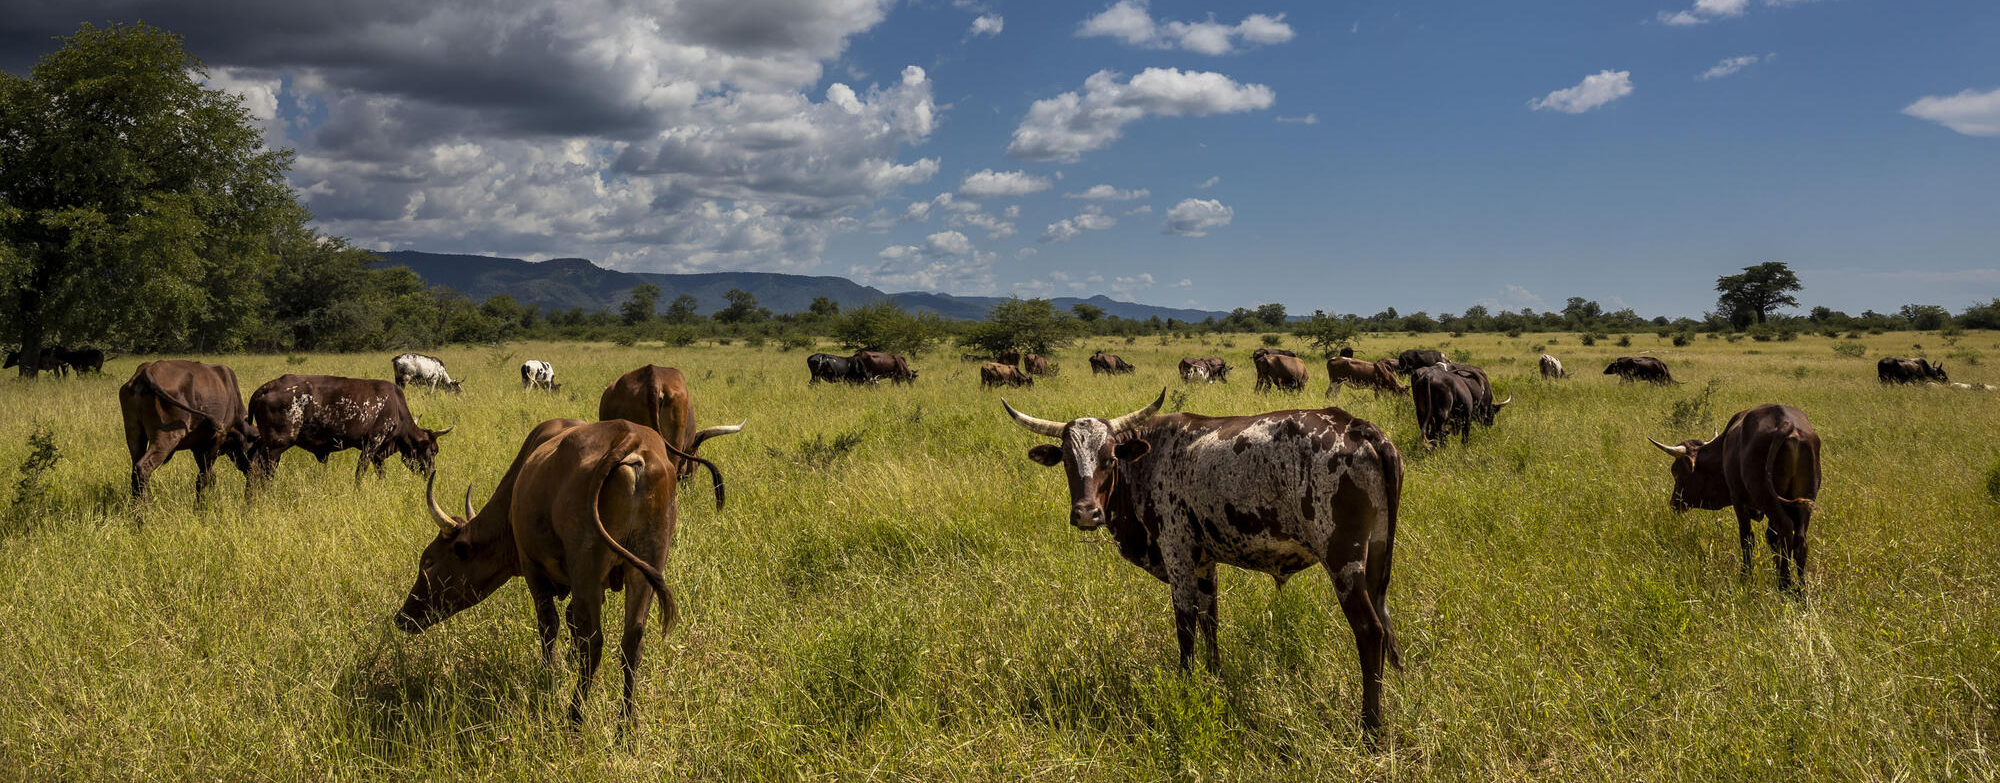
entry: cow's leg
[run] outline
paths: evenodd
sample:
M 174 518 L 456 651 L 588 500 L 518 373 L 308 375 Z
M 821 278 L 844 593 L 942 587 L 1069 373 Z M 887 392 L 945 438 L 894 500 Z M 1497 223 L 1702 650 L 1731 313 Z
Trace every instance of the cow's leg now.
M 1789 547 L 1789 536 L 1780 530 L 1781 520 L 1771 517 L 1767 522 L 1765 532 L 1766 540 L 1772 551 L 1773 564 L 1777 574 L 1779 590 L 1791 590 Z
M 1165 554 L 1164 565 L 1170 587 L 1181 668 L 1185 670 L 1191 668 L 1200 604 L 1199 590 L 1197 586 L 1196 567 L 1185 552 Z
M 198 468 L 195 486 L 196 502 L 201 503 L 206 491 L 214 482 L 214 476 L 213 467 L 218 455 L 214 449 L 199 449 L 192 452 Z
M 636 569 L 624 569 L 625 589 L 626 593 L 624 627 L 621 646 L 624 688 L 620 712 L 621 722 L 629 722 L 633 718 L 635 705 L 636 671 L 640 661 L 646 634 L 646 620 L 654 597 L 651 585 Z
M 1380 728 L 1382 722 L 1380 702 L 1388 632 L 1377 612 L 1368 583 L 1367 563 L 1360 558 L 1336 564 L 1332 560 L 1324 561 L 1339 595 L 1341 606 L 1355 638 L 1363 680 L 1362 719 L 1364 728 L 1372 734 Z
M 1218 615 L 1217 594 L 1218 589 L 1215 563 L 1204 563 L 1195 569 L 1195 581 L 1198 603 L 1198 624 L 1205 647 L 1207 669 L 1217 674 L 1221 671 L 1217 638 Z
M 145 500 L 149 495 L 150 478 L 154 471 L 169 461 L 186 432 L 185 430 L 158 431 L 145 451 L 135 463 L 133 468 L 132 483 L 134 499 Z
M 1793 508 L 1796 518 L 1791 535 L 1792 557 L 1797 574 L 1797 584 L 1796 591 L 1803 594 L 1805 586 L 1805 578 L 1808 554 L 1807 531 L 1810 521 L 1811 507 Z
M 527 563 L 523 569 L 524 577 L 531 595 L 535 611 L 537 628 L 543 660 L 546 665 L 553 667 L 556 662 L 555 648 L 557 639 L 559 622 L 555 599 L 557 590 L 540 568 Z
M 583 722 L 582 706 L 588 695 L 602 654 L 601 605 L 603 598 L 603 588 L 600 584 L 595 586 L 574 591 L 567 610 L 568 625 L 579 670 L 579 679 L 574 690 L 568 718 L 574 726 Z
M 1755 541 L 1752 524 L 1755 519 L 1755 511 L 1739 506 L 1736 510 L 1739 526 L 1739 542 L 1742 558 L 1740 574 L 1740 578 L 1746 580 L 1750 578 L 1754 571 L 1753 565 L 1755 552 Z

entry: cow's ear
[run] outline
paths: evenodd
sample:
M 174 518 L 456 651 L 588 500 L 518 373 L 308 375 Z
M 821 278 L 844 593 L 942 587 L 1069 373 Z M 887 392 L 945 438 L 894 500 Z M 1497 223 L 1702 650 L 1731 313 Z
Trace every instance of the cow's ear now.
M 1117 458 L 1123 461 L 1135 461 L 1142 458 L 1150 452 L 1150 444 L 1142 439 L 1132 439 L 1118 445 L 1114 451 Z
M 1061 463 L 1062 453 L 1060 448 L 1052 445 L 1043 444 L 1031 448 L 1028 455 L 1031 460 L 1044 466 L 1052 467 Z

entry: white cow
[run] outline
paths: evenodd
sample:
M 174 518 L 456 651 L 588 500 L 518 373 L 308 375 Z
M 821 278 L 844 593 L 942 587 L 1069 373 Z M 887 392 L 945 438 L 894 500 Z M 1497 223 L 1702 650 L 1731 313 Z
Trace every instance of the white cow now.
M 1560 361 L 1551 355 L 1542 354 L 1539 360 L 1540 374 L 1545 379 L 1552 379 L 1566 377 L 1566 374 Z
M 533 389 L 538 388 L 557 392 L 560 388 L 560 384 L 556 383 L 553 367 L 550 363 L 538 360 L 530 360 L 523 363 L 520 369 L 524 389 Z
M 461 391 L 459 381 L 451 379 L 441 360 L 431 356 L 415 353 L 403 353 L 392 360 L 395 384 L 401 389 L 411 383 L 426 385 L 433 389 L 443 386 L 456 393 Z

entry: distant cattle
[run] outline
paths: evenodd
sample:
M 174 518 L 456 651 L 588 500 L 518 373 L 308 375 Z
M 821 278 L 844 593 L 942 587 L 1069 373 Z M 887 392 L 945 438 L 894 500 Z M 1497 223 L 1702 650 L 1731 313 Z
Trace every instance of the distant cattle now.
M 1407 393 L 1409 389 L 1398 382 L 1391 362 L 1387 360 L 1369 362 L 1347 357 L 1336 357 L 1326 360 L 1329 383 L 1327 394 L 1336 394 L 1344 383 L 1354 383 L 1359 386 L 1372 389 L 1378 393 Z
M 70 349 L 60 346 L 53 346 L 49 350 L 72 371 L 80 375 L 86 373 L 102 373 L 105 356 L 102 350 L 92 348 Z
M 1135 370 L 1134 366 L 1128 363 L 1119 356 L 1098 351 L 1089 358 L 1089 362 L 1092 368 L 1093 374 L 1104 373 L 1116 374 L 1121 373 L 1130 373 Z
M 214 480 L 213 465 L 218 457 L 227 456 L 247 477 L 250 472 L 250 459 L 256 435 L 249 422 L 234 372 L 229 367 L 181 360 L 166 360 L 142 363 L 118 392 L 128 451 L 132 460 L 131 493 L 136 500 L 148 497 L 151 475 L 178 451 L 189 451 L 197 463 L 196 495 L 197 501 Z
M 1034 379 L 1014 366 L 996 362 L 990 362 L 983 365 L 980 370 L 982 387 L 1013 386 L 1033 386 Z
M 1357 645 L 1362 678 L 1362 723 L 1371 734 L 1382 726 L 1381 689 L 1384 661 L 1401 668 L 1399 647 L 1386 603 L 1403 476 L 1402 456 L 1382 430 L 1337 408 L 1279 411 L 1247 416 L 1212 417 L 1183 413 L 1155 416 L 1162 401 L 1111 420 L 1085 417 L 1066 422 L 1043 420 L 1016 411 L 1002 401 L 1007 414 L 1029 432 L 1059 441 L 1033 447 L 1027 454 L 1034 463 L 1064 469 L 1069 490 L 1066 516 L 1071 525 L 1085 532 L 1108 526 L 1121 556 L 1169 585 L 1181 666 L 1190 667 L 1199 633 L 1209 671 L 1219 673 L 1217 564 L 1270 574 L 1281 586 L 1289 576 L 1318 564 L 1328 573 Z
M 35 364 L 40 372 L 49 372 L 54 373 L 59 377 L 66 377 L 68 373 L 68 364 L 51 348 L 44 348 Z M 24 355 L 21 351 L 11 350 L 5 354 L 4 365 L 0 365 L 0 369 L 11 369 L 24 364 Z
M 451 379 L 441 360 L 431 356 L 415 353 L 405 353 L 392 358 L 395 385 L 399 388 L 404 388 L 410 384 L 424 385 L 434 390 L 440 387 L 446 388 L 455 393 L 461 391 L 460 381 Z
M 1605 375 L 1618 375 L 1623 382 L 1644 381 L 1660 384 L 1678 383 L 1671 376 L 1664 362 L 1654 357 L 1619 357 L 1604 370 Z
M 1489 378 L 1481 368 L 1468 364 L 1450 364 L 1438 366 L 1467 380 L 1472 399 L 1470 413 L 1473 421 L 1491 427 L 1499 410 L 1511 403 L 1511 397 L 1498 403 L 1493 401 L 1493 391 Z
M 545 361 L 530 360 L 523 363 L 520 369 L 521 376 L 524 389 L 541 389 L 549 391 L 560 391 L 561 385 L 555 381 L 555 375 L 552 365 Z
M 1011 366 L 1018 366 L 1021 360 L 1022 353 L 1017 349 L 1012 348 L 999 352 L 995 357 L 995 361 Z
M 1542 354 L 1539 359 L 1539 368 L 1541 377 L 1545 379 L 1558 379 L 1567 377 L 1561 362 L 1553 356 L 1546 354 Z
M 1808 551 L 1806 535 L 1821 482 L 1819 438 L 1803 412 L 1791 407 L 1769 404 L 1736 413 L 1722 431 L 1706 443 L 1692 438 L 1672 447 L 1649 439 L 1653 445 L 1672 456 L 1674 484 L 1669 506 L 1678 513 L 1693 508 L 1716 510 L 1733 507 L 1738 520 L 1743 575 L 1750 575 L 1755 547 L 1751 524 L 1759 518 L 1766 519 L 1765 540 L 1772 550 L 1779 588 L 1803 591 Z M 1788 567 L 1796 567 L 1798 582 L 1794 589 Z
M 330 376 L 286 374 L 259 387 L 250 397 L 249 416 L 258 433 L 251 474 L 253 483 L 271 476 L 284 452 L 294 447 L 306 450 L 323 464 L 334 451 L 360 449 L 355 476 L 358 485 L 366 468 L 373 466 L 380 475 L 384 461 L 392 454 L 400 455 L 411 470 L 427 474 L 433 472 L 440 439 L 454 429 L 432 430 L 421 428 L 411 414 L 401 390 L 387 381 Z
M 1227 374 L 1231 369 L 1225 360 L 1219 357 L 1184 357 L 1179 364 L 1178 370 L 1182 380 L 1188 382 L 1203 381 L 1211 383 L 1218 382 L 1227 382 Z
M 1462 442 L 1468 440 L 1473 419 L 1476 396 L 1469 378 L 1440 367 L 1426 366 L 1412 373 L 1410 385 L 1415 414 L 1423 442 L 1427 446 L 1444 444 L 1453 433 L 1460 434 Z
M 892 382 L 897 384 L 914 383 L 919 373 L 910 368 L 905 358 L 898 354 L 870 351 L 858 351 L 851 358 L 859 365 L 864 375 L 871 379 L 889 378 Z
M 1050 365 L 1046 357 L 1032 353 L 1023 355 L 1023 368 L 1029 375 L 1046 375 L 1050 373 Z
M 850 358 L 823 353 L 814 353 L 806 359 L 810 375 L 809 385 L 813 383 L 826 382 L 864 383 L 870 380 L 863 372 L 860 363 Z
M 1950 382 L 1941 364 L 1933 365 L 1923 358 L 1909 359 L 1886 357 L 1878 361 L 1878 380 L 1882 383 L 1918 383 L 1926 381 Z
M 631 421 L 651 428 L 663 436 L 671 454 L 678 460 L 680 474 L 684 479 L 692 474 L 697 463 L 704 466 L 710 471 L 719 505 L 723 490 L 719 472 L 713 464 L 699 457 L 699 448 L 706 439 L 740 432 L 744 424 L 696 429 L 693 402 L 682 374 L 679 370 L 649 364 L 631 371 L 614 380 L 600 396 L 599 418 L 603 421 L 620 420 Z
M 678 622 L 678 603 L 658 569 L 666 563 L 677 531 L 676 466 L 666 442 L 654 431 L 627 421 L 584 422 L 557 418 L 532 429 L 487 503 L 475 514 L 468 485 L 464 517 L 450 515 L 436 500 L 434 475 L 426 488 L 426 509 L 440 531 L 420 555 L 418 575 L 394 621 L 400 629 L 415 634 L 480 602 L 518 575 L 525 578 L 534 608 L 542 658 L 547 666 L 556 666 L 557 599 L 568 596 L 567 620 L 579 673 L 567 714 L 572 726 L 579 723 L 604 648 L 601 613 L 607 588 L 626 592 L 621 644 L 624 686 L 619 719 L 629 724 L 635 713 L 636 672 L 642 653 L 651 601 L 658 596 L 662 637 Z
M 1413 349 L 1402 351 L 1396 358 L 1395 370 L 1405 375 L 1409 375 L 1422 368 L 1446 363 L 1446 359 L 1440 351 L 1429 349 Z
M 1268 353 L 1254 359 L 1256 374 L 1255 390 L 1263 391 L 1273 387 L 1288 390 L 1301 390 L 1306 386 L 1308 375 L 1305 363 L 1300 358 L 1274 353 Z

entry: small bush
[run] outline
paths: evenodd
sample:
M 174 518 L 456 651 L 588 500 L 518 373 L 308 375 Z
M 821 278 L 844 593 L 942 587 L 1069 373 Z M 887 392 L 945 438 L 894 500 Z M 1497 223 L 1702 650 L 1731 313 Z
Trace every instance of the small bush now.
M 697 336 L 694 330 L 686 328 L 670 330 L 665 337 L 666 344 L 676 347 L 688 347 L 694 345 L 697 340 Z
M 1277 334 L 1262 334 L 1260 340 L 1264 346 L 1277 348 L 1282 342 L 1282 337 Z
M 1718 334 L 1714 332 L 1710 332 L 1705 335 L 1706 339 L 1715 340 L 1719 338 Z
M 292 354 L 288 354 L 286 358 L 288 365 L 295 366 L 301 365 L 307 362 L 310 358 L 304 355 Z
M 2000 461 L 1996 461 L 1989 469 L 1986 474 L 1985 488 L 1990 502 L 2000 503 Z
M 1865 354 L 1865 348 L 1860 342 L 1842 342 L 1834 345 L 1833 350 L 1837 355 L 1845 358 L 1856 359 L 1862 358 Z
M 45 498 L 47 478 L 61 460 L 61 452 L 55 441 L 53 433 L 46 425 L 37 423 L 27 439 L 30 454 L 17 469 L 21 476 L 16 485 L 13 506 L 15 513 L 24 513 L 41 505 Z
M 1672 401 L 1662 421 L 1669 430 L 1681 433 L 1703 430 L 1709 426 L 1712 416 L 1712 398 L 1721 386 L 1720 380 L 1712 379 L 1701 390 L 1687 399 Z
M 1845 339 L 1859 339 L 1860 335 L 1857 331 L 1849 331 L 1844 335 Z
M 1619 347 L 1629 347 L 1633 344 L 1629 335 L 1621 335 L 1616 344 Z
M 1546 346 L 1542 344 L 1537 344 L 1530 346 L 1530 351 L 1539 354 L 1545 351 Z
M 1508 338 L 1519 338 L 1523 332 L 1519 329 L 1510 329 L 1505 333 Z
M 1450 355 L 1452 363 L 1471 364 L 1473 356 L 1470 350 L 1461 348 L 1453 351 Z
M 1124 344 L 1129 345 L 1136 345 L 1136 336 L 1127 336 L 1124 341 Z
M 761 348 L 765 346 L 767 341 L 765 336 L 760 334 L 755 334 L 745 338 L 744 343 L 746 347 L 755 348 Z
M 1732 343 L 1740 342 L 1744 335 L 1741 333 L 1731 333 L 1725 338 L 1727 342 Z
M 728 337 L 718 337 L 714 339 L 717 346 L 730 346 L 734 341 Z
M 637 336 L 635 332 L 627 330 L 618 332 L 612 336 L 611 341 L 616 345 L 623 347 L 631 347 L 635 345 L 637 341 Z
M 1775 336 L 1775 331 L 1767 325 L 1760 324 L 1751 327 L 1744 332 L 1756 342 L 1767 342 L 1772 340 Z
M 1692 343 L 1692 332 L 1683 331 L 1674 334 L 1672 337 L 1672 345 L 1679 347 L 1684 347 Z
M 1596 341 L 1594 336 L 1586 333 L 1580 336 L 1580 341 L 1583 346 L 1594 346 Z
M 780 340 L 780 349 L 785 351 L 798 350 L 810 350 L 817 344 L 812 337 L 801 333 L 792 333 L 783 336 Z

